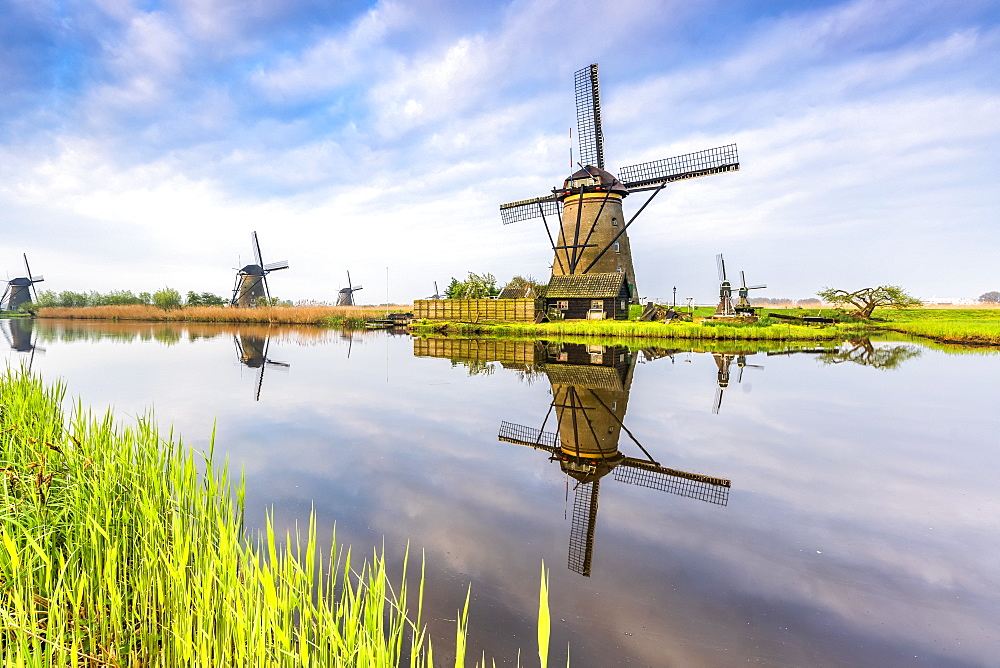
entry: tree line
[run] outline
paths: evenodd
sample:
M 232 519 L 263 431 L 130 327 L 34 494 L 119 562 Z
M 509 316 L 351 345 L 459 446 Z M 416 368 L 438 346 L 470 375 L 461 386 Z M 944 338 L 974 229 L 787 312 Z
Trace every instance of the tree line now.
M 41 291 L 33 303 L 35 308 L 52 307 L 119 306 L 124 305 L 150 305 L 162 308 L 176 308 L 184 305 L 191 306 L 221 306 L 227 304 L 228 300 L 209 292 L 196 293 L 189 290 L 185 299 L 176 289 L 165 287 L 154 292 L 141 292 L 136 294 L 129 290 L 120 290 L 103 293 L 95 291 L 85 292 L 63 291 Z

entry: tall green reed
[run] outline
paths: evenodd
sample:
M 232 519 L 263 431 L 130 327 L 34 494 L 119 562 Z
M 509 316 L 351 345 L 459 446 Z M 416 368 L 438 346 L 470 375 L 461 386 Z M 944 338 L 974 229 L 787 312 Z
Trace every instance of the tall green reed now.
M 225 462 L 218 467 L 212 451 L 198 457 L 171 434 L 162 437 L 150 416 L 139 420 L 134 427 L 122 427 L 109 412 L 97 417 L 77 403 L 68 421 L 60 408 L 66 391 L 62 384 L 46 385 L 23 370 L 0 375 L 0 663 L 5 666 L 43 667 L 68 666 L 412 666 L 433 666 L 432 644 L 423 627 L 423 566 L 412 620 L 407 557 L 399 580 L 389 574 L 383 550 L 359 561 L 332 536 L 328 553 L 321 549 L 314 515 L 304 530 L 278 538 L 269 517 L 263 534 L 253 543 L 243 533 L 243 481 L 234 487 Z M 463 661 L 469 603 L 456 631 Z

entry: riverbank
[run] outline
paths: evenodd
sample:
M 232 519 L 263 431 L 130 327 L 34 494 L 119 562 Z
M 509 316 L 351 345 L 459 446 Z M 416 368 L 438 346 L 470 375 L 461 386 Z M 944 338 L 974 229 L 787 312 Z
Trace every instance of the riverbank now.
M 986 346 L 1000 346 L 1000 309 L 950 309 L 876 310 L 873 321 L 859 321 L 820 325 L 799 324 L 764 317 L 756 323 L 736 323 L 728 324 L 702 319 L 711 313 L 709 309 L 699 309 L 694 312 L 694 322 L 593 321 L 583 320 L 540 323 L 466 323 L 431 321 L 416 322 L 409 327 L 417 334 L 453 334 L 462 336 L 579 337 L 738 341 L 833 341 L 894 332 L 945 343 Z M 772 309 L 776 314 L 800 316 L 817 312 L 800 309 Z M 827 309 L 820 313 L 828 318 L 834 313 Z
M 249 308 L 202 306 L 187 306 L 169 309 L 148 305 L 129 305 L 125 306 L 53 307 L 39 308 L 38 318 L 83 319 L 122 321 L 239 323 L 268 324 L 304 324 L 333 327 L 362 328 L 367 319 L 382 317 L 388 312 L 407 311 L 411 308 L 407 305 L 338 307 L 330 306 L 282 306 Z
M 161 435 L 150 417 L 126 428 L 109 413 L 97 417 L 77 406 L 69 420 L 63 412 L 64 386 L 45 386 L 38 377 L 9 370 L 0 377 L 0 590 L 1 664 L 43 668 L 93 666 L 311 665 L 432 666 L 431 642 L 422 628 L 423 583 L 415 597 L 409 590 L 405 565 L 400 580 L 388 575 L 384 557 L 376 551 L 371 561 L 352 562 L 350 550 L 333 548 L 334 555 L 321 554 L 314 519 L 304 534 L 282 540 L 268 525 L 265 535 L 253 543 L 243 533 L 242 489 L 208 453 L 198 457 L 171 435 Z M 459 619 L 456 652 L 463 661 L 468 604 Z

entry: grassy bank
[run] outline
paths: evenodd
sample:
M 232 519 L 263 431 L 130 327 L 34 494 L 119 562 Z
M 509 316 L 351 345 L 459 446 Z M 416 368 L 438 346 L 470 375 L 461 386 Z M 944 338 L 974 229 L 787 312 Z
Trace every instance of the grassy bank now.
M 589 337 L 645 339 L 686 339 L 778 341 L 799 340 L 835 340 L 857 331 L 857 327 L 841 325 L 821 327 L 787 324 L 737 325 L 723 325 L 696 323 L 655 323 L 632 321 L 595 321 L 582 320 L 544 323 L 538 325 L 531 323 L 479 323 L 475 324 L 431 322 L 414 324 L 410 328 L 417 332 L 474 335 L 533 337 Z
M 1000 309 L 915 309 L 903 311 L 876 311 L 875 316 L 885 322 L 873 322 L 873 327 L 878 329 L 904 333 L 932 339 L 940 342 L 1000 346 Z
M 293 306 L 246 308 L 195 306 L 166 309 L 145 305 L 127 305 L 121 306 L 63 307 L 46 307 L 39 309 L 38 318 L 49 318 L 153 321 L 273 324 L 308 324 L 324 326 L 363 327 L 365 320 L 382 316 L 388 311 L 408 311 L 411 307 L 407 305 L 342 307 L 320 306 Z
M 208 454 L 203 461 L 171 437 L 163 438 L 149 418 L 125 429 L 109 415 L 94 416 L 78 408 L 68 421 L 62 412 L 63 387 L 44 387 L 39 378 L 9 371 L 0 378 L 0 610 L 0 662 L 6 666 L 340 666 L 433 665 L 432 646 L 421 625 L 423 582 L 415 595 L 408 589 L 405 565 L 401 578 L 390 577 L 380 553 L 359 564 L 347 549 L 321 555 L 313 520 L 303 535 L 277 540 L 270 526 L 257 544 L 251 544 L 242 533 L 242 486 L 232 486 L 225 468 L 217 468 Z M 456 652 L 463 655 L 465 614 L 460 618 Z M 412 622 L 405 612 L 416 608 Z

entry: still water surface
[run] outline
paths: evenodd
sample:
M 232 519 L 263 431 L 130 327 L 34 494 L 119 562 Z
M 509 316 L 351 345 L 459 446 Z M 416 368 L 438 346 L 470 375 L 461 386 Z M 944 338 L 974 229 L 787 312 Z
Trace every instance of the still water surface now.
M 73 398 L 126 419 L 154 410 L 159 423 L 172 426 L 194 447 L 206 449 L 214 423 L 217 450 L 246 472 L 248 525 L 258 529 L 271 508 L 279 529 L 291 529 L 315 508 L 322 526 L 336 526 L 338 541 L 363 552 L 383 543 L 397 564 L 406 546 L 427 559 L 427 607 L 442 659 L 453 632 L 451 624 L 471 582 L 471 649 L 507 666 L 534 656 L 539 571 L 543 560 L 551 572 L 552 653 L 562 664 L 568 644 L 573 666 L 806 665 L 997 665 L 1000 660 L 1000 506 L 996 485 L 1000 459 L 997 416 L 1000 357 L 996 352 L 953 354 L 911 343 L 858 341 L 835 349 L 693 350 L 685 342 L 644 349 L 548 343 L 413 339 L 380 332 L 345 333 L 308 328 L 2 321 L 10 364 L 29 363 L 49 381 L 62 378 Z

